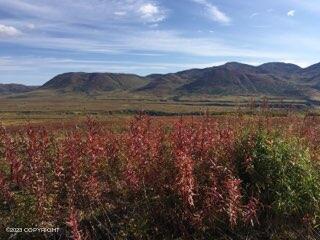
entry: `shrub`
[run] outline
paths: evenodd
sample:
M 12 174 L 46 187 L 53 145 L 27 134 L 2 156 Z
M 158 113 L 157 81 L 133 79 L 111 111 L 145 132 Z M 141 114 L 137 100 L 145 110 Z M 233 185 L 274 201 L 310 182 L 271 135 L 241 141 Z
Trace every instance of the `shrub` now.
M 301 221 L 306 219 L 315 220 L 319 213 L 320 186 L 319 177 L 319 170 L 311 160 L 308 148 L 299 142 L 297 138 L 285 138 L 276 133 L 268 133 L 263 130 L 258 130 L 256 133 L 245 133 L 239 141 L 237 148 L 237 167 L 244 191 L 246 196 L 254 195 L 259 201 L 263 208 L 261 217 L 265 222 L 272 219 L 278 222 L 283 221 L 283 224 L 288 226 L 292 223 Z

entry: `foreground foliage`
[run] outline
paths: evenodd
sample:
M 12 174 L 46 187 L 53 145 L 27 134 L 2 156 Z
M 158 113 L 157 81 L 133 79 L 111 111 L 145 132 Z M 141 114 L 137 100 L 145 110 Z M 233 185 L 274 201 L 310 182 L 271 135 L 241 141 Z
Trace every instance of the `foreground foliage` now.
M 11 234 L 12 239 L 45 239 L 49 238 L 56 239 L 169 239 L 287 239 L 316 238 L 319 221 L 320 177 L 318 162 L 320 148 L 317 136 L 319 131 L 317 119 L 303 119 L 293 116 L 289 118 L 245 117 L 212 118 L 208 116 L 199 118 L 177 119 L 169 123 L 153 122 L 148 116 L 136 116 L 125 130 L 111 131 L 89 118 L 84 127 L 71 127 L 66 131 L 48 130 L 40 126 L 22 128 L 16 133 L 2 127 L 0 135 L 0 217 L 0 238 L 8 239 L 10 234 L 3 230 L 7 227 L 59 227 L 60 231 L 54 234 L 32 233 Z

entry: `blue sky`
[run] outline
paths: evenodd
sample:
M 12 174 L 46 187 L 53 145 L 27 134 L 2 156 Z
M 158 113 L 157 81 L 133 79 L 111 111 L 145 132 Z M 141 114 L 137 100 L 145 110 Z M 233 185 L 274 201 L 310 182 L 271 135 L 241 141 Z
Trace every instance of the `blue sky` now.
M 273 61 L 292 62 L 304 67 L 320 61 L 320 7 L 319 0 L 249 0 L 105 0 L 0 0 L 0 84 L 13 82 L 34 85 L 42 84 L 57 74 L 72 71 L 127 72 L 145 75 L 151 73 L 166 73 L 191 68 L 198 68 L 219 65 L 229 61 L 237 61 L 257 65 L 261 63 Z

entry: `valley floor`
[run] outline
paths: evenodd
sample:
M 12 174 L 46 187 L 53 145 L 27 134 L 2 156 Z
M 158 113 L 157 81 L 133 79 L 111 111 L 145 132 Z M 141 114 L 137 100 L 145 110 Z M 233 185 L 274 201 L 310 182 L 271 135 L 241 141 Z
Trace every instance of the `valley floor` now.
M 137 114 L 142 111 L 150 115 L 159 116 L 192 115 L 200 115 L 206 111 L 211 114 L 220 115 L 232 113 L 250 113 L 264 109 L 271 110 L 276 113 L 285 113 L 289 111 L 303 112 L 310 111 L 317 112 L 316 108 L 306 101 L 290 99 L 239 96 L 237 97 L 208 96 L 198 97 L 160 98 L 152 96 L 118 95 L 101 95 L 93 96 L 73 95 L 59 96 L 44 92 L 38 95 L 20 95 L 8 96 L 0 98 L 0 121 L 6 125 L 18 125 L 27 122 L 32 122 L 37 123 L 41 122 L 72 121 L 84 119 L 88 115 L 93 115 L 105 120 Z

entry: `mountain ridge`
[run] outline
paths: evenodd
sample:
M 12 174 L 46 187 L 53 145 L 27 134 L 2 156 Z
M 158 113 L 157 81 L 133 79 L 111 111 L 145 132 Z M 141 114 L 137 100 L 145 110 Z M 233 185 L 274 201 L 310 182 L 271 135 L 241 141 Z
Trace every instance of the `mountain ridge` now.
M 149 94 L 162 97 L 167 96 L 210 95 L 233 95 L 237 96 L 242 95 L 250 96 L 257 95 L 279 96 L 284 97 L 313 99 L 314 94 L 320 96 L 320 63 L 314 64 L 306 68 L 302 68 L 295 64 L 280 62 L 272 62 L 266 63 L 256 66 L 235 62 L 229 62 L 222 65 L 213 67 L 188 69 L 174 73 L 162 74 L 152 74 L 145 76 L 140 76 L 135 74 L 113 73 L 97 73 L 71 72 L 60 74 L 56 76 L 35 90 L 46 90 L 58 92 L 62 94 L 66 94 L 74 92 L 92 95 L 117 91 L 138 94 Z
M 0 83 L 0 94 L 6 95 L 7 94 L 15 94 L 29 92 L 34 90 L 38 88 L 37 86 L 29 86 L 21 84 L 11 83 L 4 84 Z

